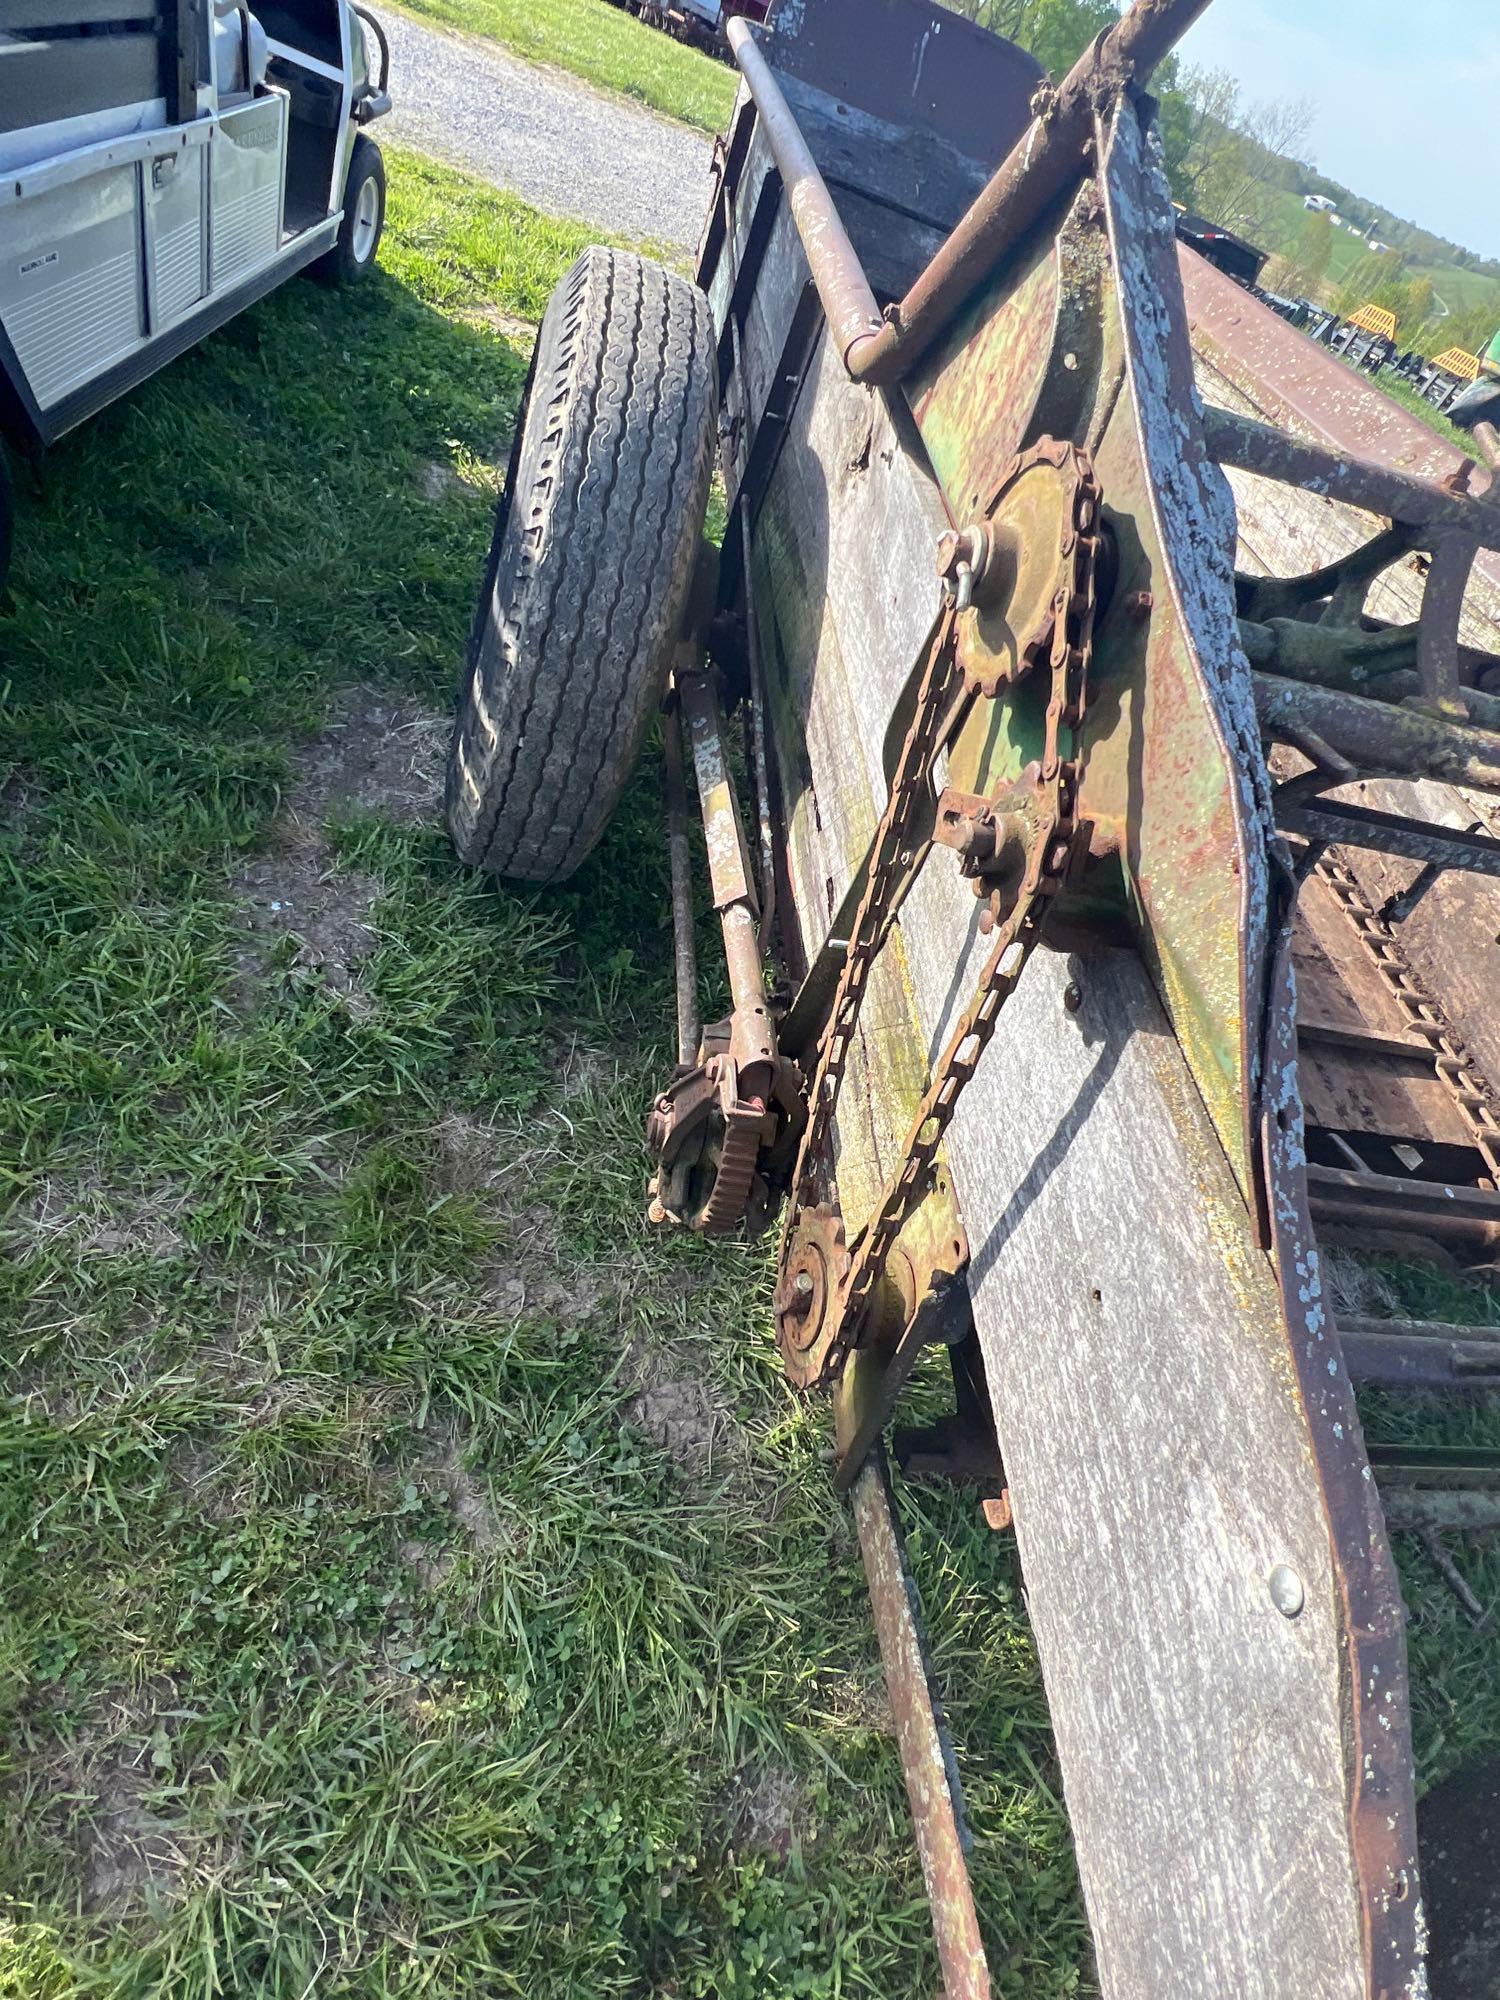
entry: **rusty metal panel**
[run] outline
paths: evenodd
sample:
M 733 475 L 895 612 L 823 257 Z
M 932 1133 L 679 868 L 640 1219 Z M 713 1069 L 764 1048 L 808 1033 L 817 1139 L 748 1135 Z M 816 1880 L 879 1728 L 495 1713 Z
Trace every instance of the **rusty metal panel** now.
M 934 133 L 988 167 L 1002 158 L 1030 121 L 1030 101 L 1045 73 L 1033 57 L 947 9 L 917 0 L 775 0 L 769 18 L 768 57 L 778 71 L 815 86 L 839 101 L 916 133 Z

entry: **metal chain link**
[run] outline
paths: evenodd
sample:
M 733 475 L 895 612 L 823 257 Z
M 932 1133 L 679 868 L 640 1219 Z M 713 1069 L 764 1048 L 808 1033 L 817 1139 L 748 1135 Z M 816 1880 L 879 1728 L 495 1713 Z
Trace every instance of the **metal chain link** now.
M 1437 1075 L 1448 1090 L 1493 1178 L 1500 1184 L 1500 1118 L 1496 1117 L 1491 1091 L 1475 1061 L 1439 1007 L 1428 997 L 1404 956 L 1393 929 L 1367 899 L 1356 875 L 1342 862 L 1324 857 L 1315 864 L 1315 873 L 1328 886 L 1406 1019 L 1406 1031 L 1424 1042 L 1430 1049 Z
M 847 1273 L 829 1309 L 837 1323 L 817 1378 L 823 1384 L 835 1379 L 897 1238 L 924 1195 L 934 1162 L 957 1107 L 1043 929 L 1050 902 L 1069 874 L 1077 842 L 1078 757 L 1062 753 L 1063 730 L 1077 734 L 1085 712 L 1095 616 L 1101 494 L 1088 453 L 1072 446 L 1073 487 L 1059 548 L 1063 576 L 1052 604 L 1051 685 L 1040 779 L 1041 815 L 1016 903 L 996 932 L 973 999 L 951 1033 L 909 1129 L 900 1165 L 887 1181 L 873 1215 L 855 1244 Z M 875 845 L 867 884 L 851 934 L 835 1000 L 820 1046 L 807 1126 L 795 1173 L 780 1255 L 785 1277 L 803 1209 L 817 1200 L 819 1173 L 832 1170 L 831 1126 L 871 967 L 894 917 L 890 899 L 911 859 L 906 843 L 918 801 L 944 735 L 956 665 L 957 619 L 951 610 L 937 631 Z

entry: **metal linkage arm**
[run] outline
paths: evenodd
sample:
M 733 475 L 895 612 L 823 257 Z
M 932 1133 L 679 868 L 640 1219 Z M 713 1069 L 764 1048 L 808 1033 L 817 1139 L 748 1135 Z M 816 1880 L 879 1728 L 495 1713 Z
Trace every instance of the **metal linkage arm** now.
M 1309 683 L 1256 672 L 1253 677 L 1256 708 L 1263 733 L 1270 738 L 1301 745 L 1309 738 L 1320 740 L 1351 767 L 1351 775 L 1429 778 L 1486 791 L 1500 791 L 1500 734 L 1432 717 L 1424 713 Z
M 891 384 L 904 376 L 1053 200 L 1081 173 L 1100 104 L 1133 81 L 1144 81 L 1207 5 L 1207 0 L 1138 0 L 1120 22 L 1093 42 L 1056 90 L 1039 95 L 1036 117 L 901 301 L 881 318 L 872 290 L 823 178 L 746 20 L 732 19 L 726 32 L 764 126 L 768 143 L 783 179 L 815 285 L 851 377 L 875 384 Z
M 1492 503 L 1487 494 L 1461 494 L 1432 481 L 1325 448 L 1215 406 L 1204 410 L 1203 429 L 1210 454 L 1218 463 L 1312 490 L 1333 500 L 1380 514 L 1407 527 L 1451 532 L 1480 546 L 1500 549 L 1500 506 Z

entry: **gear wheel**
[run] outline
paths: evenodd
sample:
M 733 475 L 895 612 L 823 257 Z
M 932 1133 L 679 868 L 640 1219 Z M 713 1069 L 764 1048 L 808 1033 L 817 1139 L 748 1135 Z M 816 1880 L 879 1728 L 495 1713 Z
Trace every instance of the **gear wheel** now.
M 796 1387 L 811 1388 L 822 1382 L 827 1357 L 838 1327 L 837 1294 L 850 1264 L 841 1217 L 832 1207 L 822 1204 L 804 1210 L 798 1219 L 795 1236 L 783 1255 L 774 1303 L 779 1347 L 787 1377 Z

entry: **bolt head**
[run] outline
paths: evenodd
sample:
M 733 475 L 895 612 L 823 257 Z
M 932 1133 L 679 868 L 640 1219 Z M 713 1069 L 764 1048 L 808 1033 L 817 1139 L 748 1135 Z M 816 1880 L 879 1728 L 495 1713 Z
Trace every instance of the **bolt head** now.
M 1296 1571 L 1284 1563 L 1279 1563 L 1272 1568 L 1267 1581 L 1271 1600 L 1277 1610 L 1289 1620 L 1297 1617 L 1305 1605 L 1305 1590 L 1302 1580 Z
M 805 1298 L 811 1295 L 813 1288 L 813 1279 L 807 1271 L 799 1271 L 794 1277 L 794 1290 L 801 1296 Z

